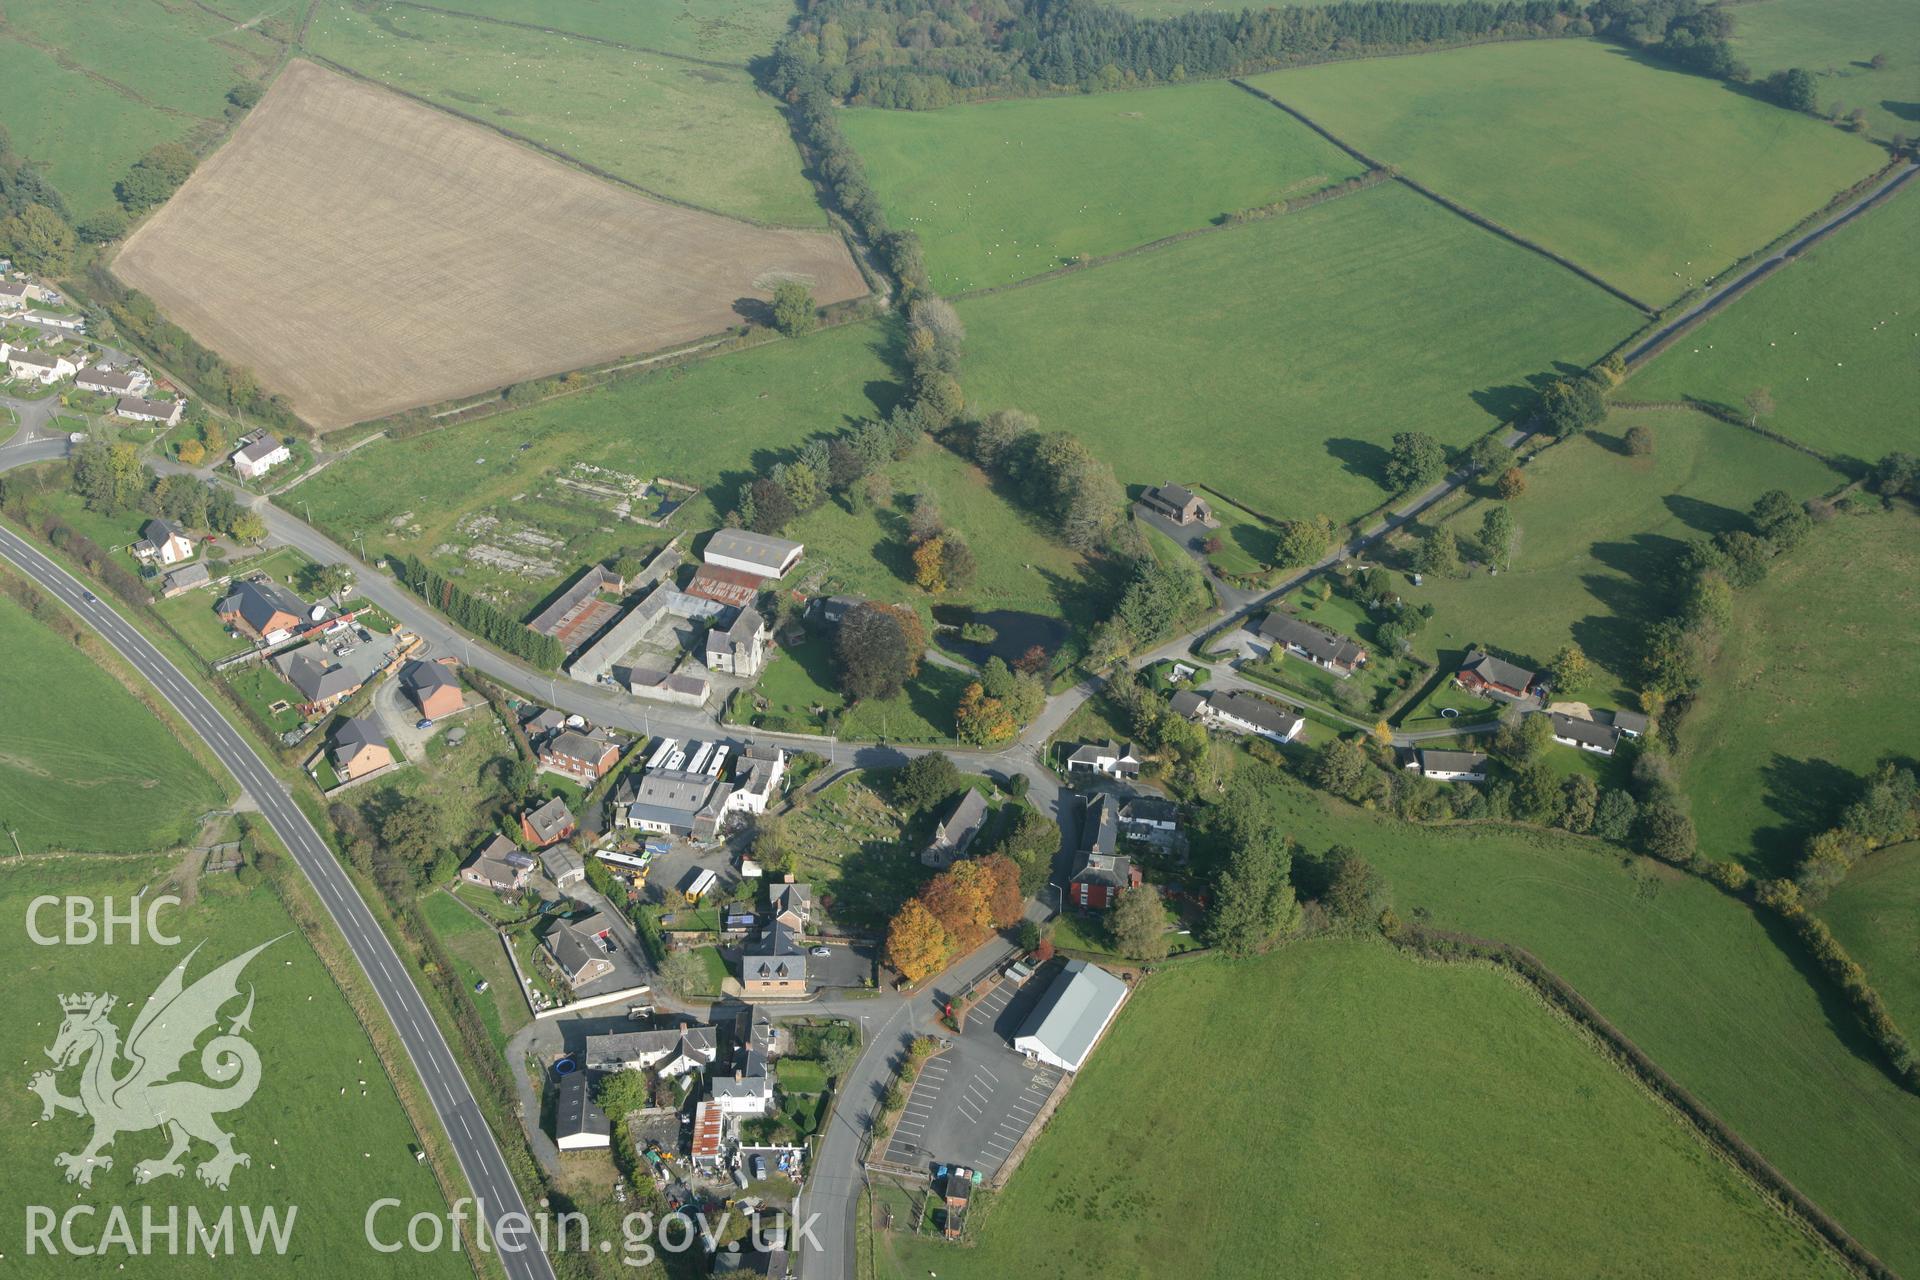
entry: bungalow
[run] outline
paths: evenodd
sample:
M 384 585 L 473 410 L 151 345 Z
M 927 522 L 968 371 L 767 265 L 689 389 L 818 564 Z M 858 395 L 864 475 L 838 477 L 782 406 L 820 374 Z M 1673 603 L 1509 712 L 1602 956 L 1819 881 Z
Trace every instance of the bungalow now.
M 589 787 L 605 775 L 619 761 L 620 749 L 619 743 L 599 730 L 587 731 L 568 728 L 550 738 L 538 751 L 539 770 L 558 773 Z
M 552 927 L 542 939 L 543 947 L 569 986 L 577 989 L 613 972 L 614 966 L 602 942 L 609 931 L 596 912 L 577 920 L 561 921 Z
M 16 379 L 50 385 L 77 372 L 78 365 L 66 356 L 42 350 L 9 349 L 6 358 L 10 376 Z
M 237 475 L 244 479 L 256 479 L 276 466 L 289 460 L 292 455 L 283 441 L 270 435 L 263 434 L 243 444 L 231 456 L 231 462 Z
M 1141 884 L 1141 874 L 1128 857 L 1117 852 L 1120 802 L 1114 795 L 1101 793 L 1086 804 L 1081 827 L 1081 848 L 1077 851 L 1074 868 L 1069 877 L 1066 894 L 1067 902 L 1088 909 L 1103 910 L 1113 906 L 1122 891 Z
M 1282 744 L 1293 741 L 1305 726 L 1304 718 L 1272 702 L 1245 692 L 1236 690 L 1225 694 L 1214 692 L 1204 698 L 1190 691 L 1183 691 L 1172 698 L 1169 705 L 1177 713 L 1228 732 L 1257 735 Z
M 29 310 L 23 318 L 29 322 L 39 326 L 58 329 L 71 332 L 78 332 L 84 330 L 86 322 L 81 315 L 49 312 L 37 310 Z
M 1524 700 L 1534 695 L 1539 678 L 1536 673 L 1477 650 L 1470 652 L 1456 675 L 1456 681 L 1461 687 L 1485 697 L 1509 701 Z
M 672 1079 L 714 1064 L 717 1056 L 716 1027 L 703 1025 L 688 1025 L 682 1027 L 640 1032 L 625 1032 L 585 1037 L 586 1068 L 593 1071 L 652 1070 L 659 1078 Z
M 244 580 L 233 585 L 228 595 L 216 605 L 216 613 L 223 622 L 260 643 L 277 644 L 287 639 L 309 612 L 309 608 L 290 592 L 271 580 L 264 578 Z
M 522 813 L 520 821 L 524 838 L 537 848 L 544 848 L 567 838 L 577 829 L 577 821 L 563 800 L 556 796 L 537 808 Z
M 783 578 L 805 554 L 803 544 L 782 538 L 736 529 L 721 529 L 710 538 L 703 551 L 703 562 L 707 565 L 742 571 L 766 579 Z
M 1068 773 L 1091 773 L 1114 778 L 1137 778 L 1140 772 L 1141 758 L 1137 756 L 1131 743 L 1122 746 L 1113 740 L 1102 743 L 1087 743 L 1080 746 L 1067 758 Z
M 1274 611 L 1265 615 L 1257 634 L 1271 641 L 1285 652 L 1310 662 L 1345 678 L 1369 659 L 1366 650 L 1352 640 L 1282 612 Z
M 575 1071 L 560 1077 L 555 1112 L 555 1145 L 561 1152 L 607 1148 L 611 1145 L 609 1120 L 604 1111 L 592 1101 L 585 1071 Z
M 1164 796 L 1142 794 L 1122 797 L 1119 803 L 1118 820 L 1123 831 L 1130 836 L 1146 837 L 1175 833 L 1178 829 L 1179 805 Z
M 1616 710 L 1611 713 L 1611 724 L 1624 738 L 1640 739 L 1649 728 L 1649 719 L 1644 713 L 1628 710 Z
M 1070 1073 L 1079 1070 L 1127 997 L 1127 988 L 1119 978 L 1084 960 L 1072 960 L 1054 980 L 1012 1042 L 1014 1050 Z
M 1407 767 L 1417 769 L 1422 777 L 1440 781 L 1480 782 L 1486 780 L 1487 753 L 1468 751 L 1415 749 Z
M 348 719 L 336 728 L 331 739 L 329 754 L 336 773 L 342 782 L 357 780 L 393 764 L 393 757 L 381 728 L 371 720 L 361 716 Z
M 943 869 L 965 854 L 970 844 L 983 827 L 987 816 L 986 802 L 979 792 L 969 786 L 953 798 L 936 825 L 931 841 L 921 854 L 922 864 Z
M 151 380 L 144 372 L 136 368 L 121 370 L 113 369 L 95 364 L 79 370 L 75 376 L 75 384 L 78 389 L 113 395 L 142 395 L 151 389 Z
M 400 672 L 400 686 L 425 719 L 436 720 L 461 710 L 466 703 L 458 679 L 448 666 L 436 661 L 410 660 Z
M 1613 756 L 1623 733 L 1615 726 L 1559 713 L 1550 713 L 1553 741 L 1604 756 Z
M 212 578 L 207 565 L 202 562 L 196 562 L 174 570 L 164 576 L 162 594 L 164 598 L 172 598 L 198 588 L 211 584 Z
M 138 559 L 153 561 L 167 567 L 189 559 L 194 555 L 195 544 L 177 525 L 166 519 L 157 518 L 148 521 L 142 529 L 142 540 L 133 544 L 131 549 Z
M 460 868 L 459 877 L 467 882 L 501 892 L 516 891 L 524 887 L 534 864 L 532 858 L 501 835 L 495 834 L 479 847 Z
M 1182 526 L 1213 523 L 1211 510 L 1208 504 L 1184 486 L 1173 484 L 1165 484 L 1154 488 L 1149 488 L 1143 493 L 1140 501 L 1148 510 Z
M 186 402 L 179 399 L 167 401 L 157 401 L 135 396 L 125 396 L 117 399 L 115 411 L 117 416 L 130 420 L 158 423 L 170 427 L 179 424 Z
M 740 610 L 726 629 L 712 628 L 707 633 L 705 650 L 706 664 L 709 669 L 742 678 L 751 678 L 758 675 L 765 655 L 765 645 L 770 633 L 760 613 L 749 604 Z
M 37 300 L 37 287 L 24 280 L 0 280 L 0 312 L 8 312 L 23 309 L 29 300 Z

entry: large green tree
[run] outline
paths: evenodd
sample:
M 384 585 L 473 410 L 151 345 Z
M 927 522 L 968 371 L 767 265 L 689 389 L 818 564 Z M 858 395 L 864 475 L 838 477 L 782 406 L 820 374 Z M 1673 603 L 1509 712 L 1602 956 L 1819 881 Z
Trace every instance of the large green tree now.
M 1397 493 L 1408 492 L 1428 486 L 1441 478 L 1446 472 L 1446 451 L 1432 435 L 1416 431 L 1403 431 L 1394 435 L 1385 469 L 1386 487 Z

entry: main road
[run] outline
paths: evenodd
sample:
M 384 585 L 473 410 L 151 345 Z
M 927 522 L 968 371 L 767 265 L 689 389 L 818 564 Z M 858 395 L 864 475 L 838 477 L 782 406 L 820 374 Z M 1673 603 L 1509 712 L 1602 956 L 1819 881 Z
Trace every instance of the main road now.
M 527 1209 L 488 1124 L 409 972 L 320 835 L 265 763 L 204 694 L 119 614 L 66 571 L 10 531 L 0 527 L 0 555 L 75 612 L 143 675 L 206 743 L 258 807 L 305 874 L 372 985 L 420 1077 L 491 1231 L 508 1276 L 515 1280 L 552 1280 L 554 1272 L 536 1237 L 517 1224 L 527 1221 Z M 7 463 L 62 456 L 65 442 L 47 441 L 28 456 L 4 456 Z

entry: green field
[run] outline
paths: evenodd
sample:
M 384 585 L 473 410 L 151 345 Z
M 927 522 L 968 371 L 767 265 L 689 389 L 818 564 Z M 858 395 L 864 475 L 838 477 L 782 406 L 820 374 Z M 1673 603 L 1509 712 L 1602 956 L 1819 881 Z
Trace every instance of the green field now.
M 1283 113 L 1222 80 L 1133 92 L 979 103 L 937 111 L 861 110 L 844 113 L 843 130 L 859 150 L 893 224 L 921 235 L 934 288 L 949 293 L 1008 283 L 1053 269 L 1078 256 L 1096 257 L 1204 225 L 1220 215 L 1304 195 L 1363 172 L 1363 166 Z
M 625 381 L 537 408 L 360 449 L 279 500 L 347 541 L 362 533 L 370 556 L 387 550 L 420 553 L 512 610 L 527 612 L 585 564 L 629 545 L 658 546 L 675 532 L 712 527 L 742 486 L 813 434 L 833 432 L 891 406 L 897 393 L 885 355 L 888 331 L 878 326 L 847 326 Z M 912 580 L 905 536 L 907 499 L 920 491 L 934 494 L 948 525 L 965 535 L 981 566 L 974 587 L 942 597 L 953 602 L 1061 614 L 1081 600 L 1079 559 L 1053 542 L 992 490 L 978 471 L 942 449 L 924 444 L 910 459 L 889 469 L 897 494 L 885 505 L 826 503 L 786 530 L 809 547 L 806 574 L 823 569 L 827 587 L 887 599 L 925 599 Z M 556 488 L 554 476 L 582 463 L 644 478 L 662 476 L 710 488 L 675 515 L 667 532 L 618 521 Z M 552 571 L 523 575 L 489 567 L 471 556 L 477 542 L 525 548 L 508 540 L 523 529 L 561 544 L 545 555 Z M 475 517 L 502 521 L 485 538 L 461 530 Z
M 155 714 L 88 656 L 6 598 L 0 600 L 0 639 L 21 678 L 8 681 L 0 714 L 0 815 L 24 851 L 140 852 L 179 845 L 195 836 L 201 816 L 223 804 L 224 790 Z M 143 697 L 158 698 L 143 685 Z
M 1439 828 L 1410 825 L 1371 815 L 1289 783 L 1272 797 L 1282 828 L 1313 856 L 1340 842 L 1361 850 L 1382 874 L 1399 915 L 1525 946 L 1593 1003 L 1600 1011 L 1897 1272 L 1920 1265 L 1920 1222 L 1910 1210 L 1920 1192 L 1920 1107 L 1881 1070 L 1849 1007 L 1802 966 L 1791 935 L 1705 882 L 1592 841 L 1492 826 Z
M 1383 1275 L 1418 1274 L 1537 1277 L 1545 1260 L 1556 1275 L 1833 1275 L 1840 1269 L 1637 1085 L 1517 983 L 1489 967 L 1419 965 L 1380 946 L 1329 940 L 1237 964 L 1213 961 L 1170 968 L 1146 985 L 1096 1052 L 1041 1141 L 981 1221 L 978 1249 L 958 1249 L 882 1236 L 894 1276 L 1142 1277 L 1165 1275 L 1168 1258 L 1180 1257 L 1182 1276 L 1249 1277 L 1274 1274 L 1273 1259 L 1284 1256 L 1286 1275 Z M 1259 1071 L 1203 1070 L 1166 1089 L 1169 1063 L 1254 1061 Z
M 1758 78 L 1784 68 L 1801 67 L 1815 72 L 1821 109 L 1864 110 L 1874 137 L 1914 136 L 1920 116 L 1920 16 L 1911 0 L 1764 0 L 1740 6 L 1734 16 L 1733 44 L 1737 56 L 1749 64 Z M 1879 53 L 1887 56 L 1887 64 L 1876 72 L 1870 62 Z
M 530 1014 L 497 933 L 448 893 L 437 890 L 422 897 L 420 905 L 424 918 L 454 959 L 462 982 L 466 986 L 497 1050 L 504 1055 L 510 1036 L 530 1020 Z M 481 979 L 489 983 L 489 990 L 483 993 L 472 990 Z
M 761 222 L 810 228 L 826 225 L 774 100 L 759 92 L 746 72 L 412 8 L 390 7 L 366 12 L 335 0 L 316 14 L 306 40 L 311 51 L 378 81 L 547 146 L 670 199 Z
M 83 6 L 54 0 L 10 0 L 0 18 L 0 116 L 20 153 L 39 162 L 79 216 L 113 204 L 112 186 L 148 148 L 163 141 L 202 141 L 224 127 L 225 93 L 237 83 L 261 77 L 279 56 L 278 44 L 206 11 L 149 0 L 104 0 Z
M 1744 411 L 1747 397 L 1764 387 L 1775 405 L 1763 425 L 1819 450 L 1873 461 L 1889 450 L 1915 447 L 1915 405 L 1920 403 L 1920 279 L 1914 271 L 1890 269 L 1920 236 L 1920 194 L 1909 188 L 1830 236 L 1667 349 L 1633 377 L 1620 394 L 1637 400 L 1705 399 Z
M 1253 82 L 1382 163 L 1396 165 L 1442 194 L 1552 249 L 1653 306 L 1661 305 L 1764 245 L 1886 160 L 1882 150 L 1805 116 L 1758 101 L 1708 79 L 1639 62 L 1620 48 L 1589 41 L 1557 40 L 1498 44 L 1407 58 L 1368 60 L 1271 73 Z
M 961 303 L 969 334 L 966 388 L 978 410 L 1017 406 L 1038 414 L 1044 429 L 1074 431 L 1114 465 L 1123 483 L 1204 483 L 1268 515 L 1355 517 L 1383 502 L 1382 473 L 1391 436 L 1413 422 L 1449 444 L 1463 445 L 1532 401 L 1522 381 L 1561 362 L 1591 362 L 1637 326 L 1633 310 L 1563 269 L 1502 240 L 1396 184 L 1386 184 L 1297 213 L 1249 224 L 1063 278 Z
M 1911 691 L 1920 686 L 1920 516 L 1904 507 L 1871 515 L 1835 518 L 1773 567 L 1767 581 L 1736 596 L 1732 623 L 1681 731 L 1680 767 L 1704 854 L 1744 860 L 1757 872 L 1782 875 L 1799 859 L 1806 838 L 1832 824 L 1862 778 L 1883 754 L 1919 755 L 1920 739 L 1911 712 Z
M 459 0 L 443 7 L 483 16 L 530 24 L 689 57 L 745 64 L 749 58 L 770 52 L 796 13 L 793 0 L 648 0 L 642 4 L 624 0 Z
M 1627 705 L 1639 656 L 1639 629 L 1665 610 L 1664 575 L 1685 541 L 1744 525 L 1744 514 L 1761 492 L 1779 487 L 1804 500 L 1836 487 L 1845 479 L 1812 457 L 1694 411 L 1616 411 L 1600 429 L 1553 446 L 1527 465 L 1528 491 L 1509 505 L 1517 528 L 1511 565 L 1498 575 L 1426 580 L 1424 586 L 1399 585 L 1411 600 L 1435 605 L 1436 616 L 1415 640 L 1416 653 L 1431 659 L 1485 643 L 1542 667 L 1569 640 L 1578 643 L 1601 671 L 1583 689 L 1562 691 L 1610 706 Z M 1465 545 L 1477 537 L 1487 503 L 1478 501 L 1447 522 Z M 1650 427 L 1657 443 L 1651 457 L 1627 457 L 1620 439 L 1635 424 Z
M 143 1207 L 163 1222 L 170 1207 L 195 1208 L 209 1221 L 233 1206 L 238 1260 L 187 1254 L 184 1216 L 177 1256 L 168 1256 L 163 1236 L 152 1258 L 107 1249 L 147 1275 L 201 1279 L 238 1273 L 456 1277 L 472 1274 L 460 1252 L 378 1254 L 364 1242 L 362 1222 L 374 1200 L 392 1196 L 402 1204 L 377 1219 L 384 1238 L 398 1238 L 412 1213 L 448 1211 L 430 1168 L 413 1159 L 414 1133 L 357 1018 L 270 888 L 243 890 L 230 877 L 185 885 L 188 906 L 163 911 L 159 920 L 181 945 L 35 946 L 17 924 L 3 935 L 10 976 L 0 1014 L 18 1032 L 13 1086 L 0 1092 L 0 1115 L 14 1160 L 0 1195 L 10 1272 L 35 1276 L 73 1275 L 71 1258 L 28 1257 L 22 1230 L 27 1205 L 51 1206 L 56 1213 L 78 1201 L 98 1205 L 98 1217 L 76 1219 L 76 1237 L 89 1242 L 105 1230 L 108 1205 L 125 1210 L 138 1236 Z M 108 992 L 119 998 L 109 1018 L 125 1037 L 139 1007 L 195 946 L 188 984 L 257 944 L 272 942 L 240 976 L 241 997 L 252 993 L 250 1032 L 261 1062 L 259 1090 L 243 1107 L 215 1116 L 252 1163 L 234 1171 L 227 1192 L 202 1186 L 194 1170 L 212 1151 L 197 1141 L 183 1160 L 184 1175 L 136 1183 L 135 1164 L 165 1155 L 167 1139 L 156 1130 L 124 1132 L 108 1150 L 113 1168 L 95 1172 L 90 1192 L 65 1183 L 53 1157 L 80 1149 L 89 1131 L 85 1121 L 65 1112 L 43 1122 L 40 1100 L 25 1088 L 59 1031 L 63 993 Z M 56 856 L 0 868 L 0 910 L 15 923 L 25 919 L 28 899 L 44 894 L 113 898 L 117 907 L 146 887 L 177 892 L 170 859 L 140 858 L 113 862 Z M 241 1205 L 297 1212 L 285 1257 L 247 1255 L 237 1214 Z M 206 1080 L 197 1054 L 188 1054 L 179 1079 Z M 222 1031 L 244 1008 L 237 998 L 222 1006 Z M 78 1072 L 67 1070 L 57 1078 L 64 1092 L 73 1093 Z M 43 912 L 42 926 L 59 927 Z
M 1920 843 L 1910 843 L 1872 853 L 1857 865 L 1842 884 L 1817 911 L 1852 957 L 1864 967 L 1895 1019 L 1910 1036 L 1920 1029 Z

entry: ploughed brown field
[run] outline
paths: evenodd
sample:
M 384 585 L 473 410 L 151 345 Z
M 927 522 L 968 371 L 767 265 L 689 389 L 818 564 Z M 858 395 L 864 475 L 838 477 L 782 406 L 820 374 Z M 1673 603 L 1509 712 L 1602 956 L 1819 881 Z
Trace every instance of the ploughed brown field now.
M 295 60 L 235 134 L 121 250 L 112 269 L 203 343 L 287 397 L 304 419 L 323 430 L 702 337 L 734 324 L 786 277 L 806 281 L 821 304 L 859 296 L 867 289 L 842 240 L 828 233 L 762 228 L 644 198 L 568 167 L 493 133 L 370 85 Z

